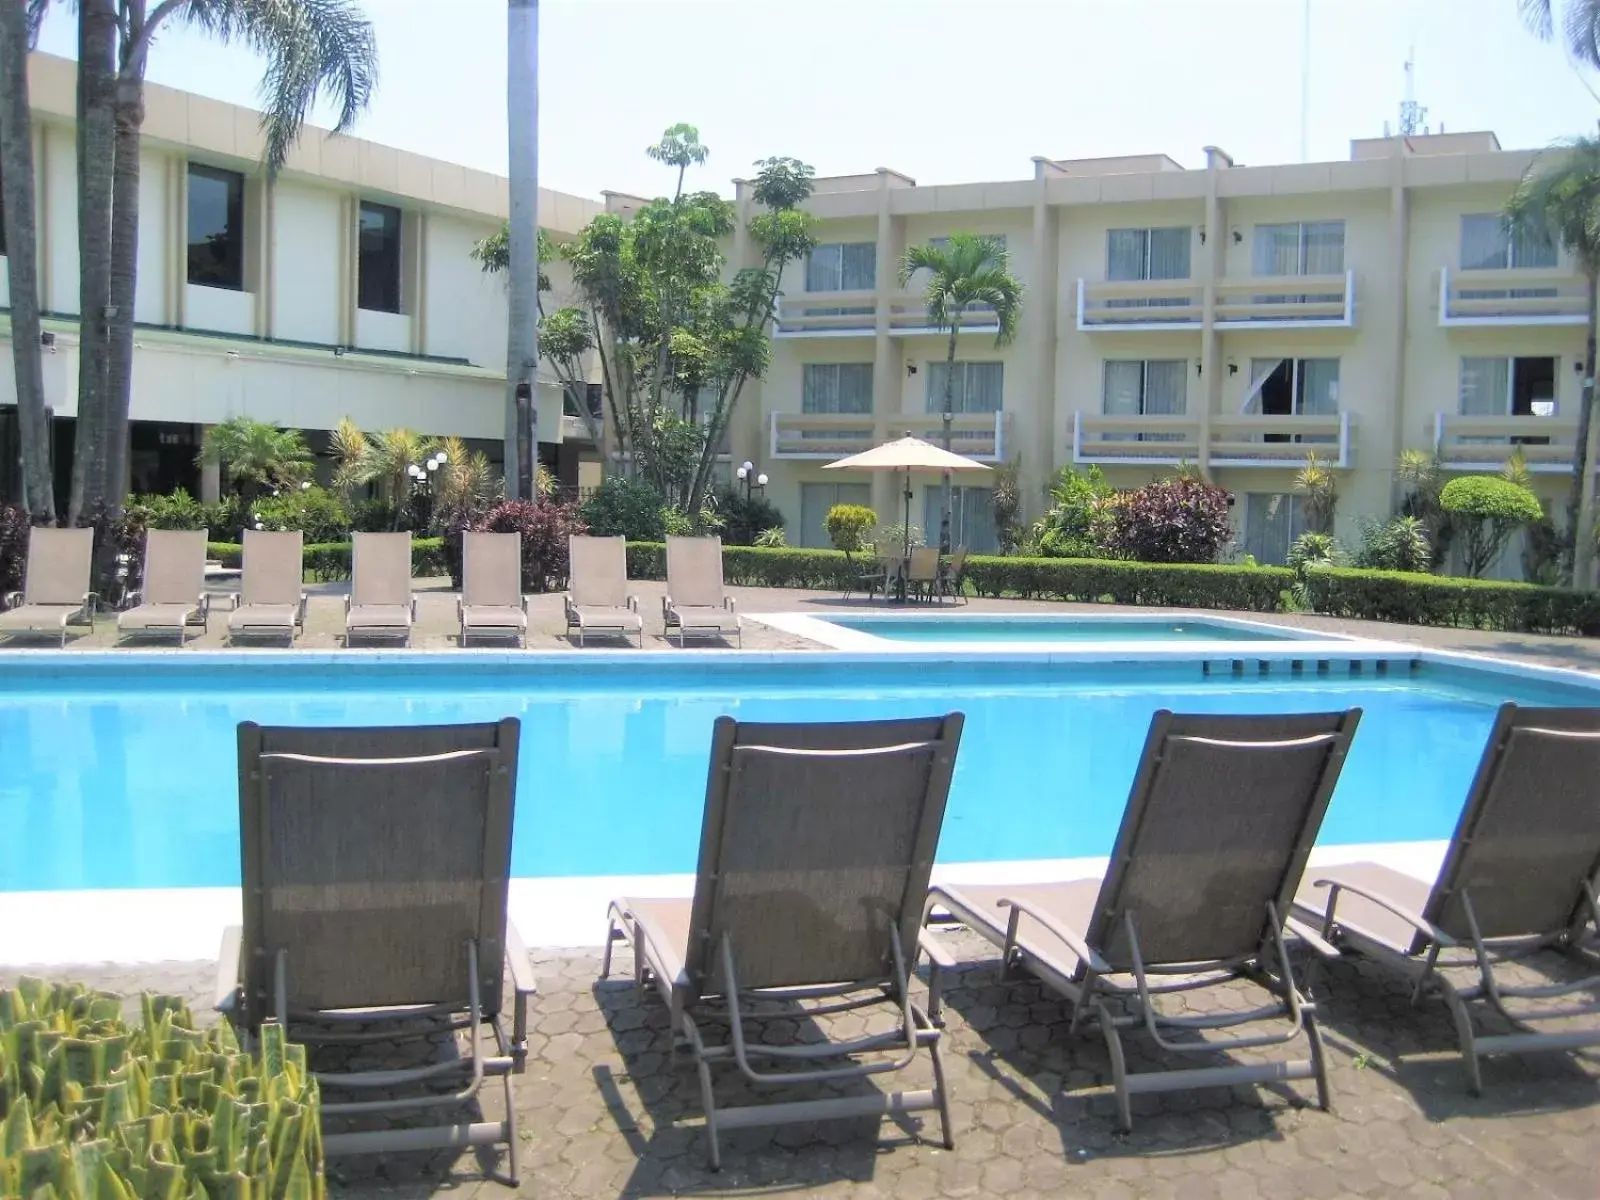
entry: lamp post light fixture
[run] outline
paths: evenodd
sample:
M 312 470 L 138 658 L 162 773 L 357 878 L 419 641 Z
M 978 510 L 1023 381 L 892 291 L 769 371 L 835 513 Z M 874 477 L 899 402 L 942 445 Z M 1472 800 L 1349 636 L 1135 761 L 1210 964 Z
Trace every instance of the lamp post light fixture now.
M 748 504 L 752 497 L 752 492 L 758 490 L 763 492 L 768 483 L 768 476 L 764 473 L 757 473 L 755 466 L 752 462 L 747 460 L 736 471 L 736 477 L 744 486 L 745 498 Z

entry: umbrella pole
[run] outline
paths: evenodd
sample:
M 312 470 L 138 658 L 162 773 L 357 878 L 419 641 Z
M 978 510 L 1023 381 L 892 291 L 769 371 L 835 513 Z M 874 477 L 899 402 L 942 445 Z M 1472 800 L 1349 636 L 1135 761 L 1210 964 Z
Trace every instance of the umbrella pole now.
M 909 560 L 910 548 L 910 523 L 912 490 L 910 484 L 910 473 L 908 468 L 905 477 L 903 493 L 904 509 L 904 521 L 903 528 L 904 544 L 903 557 Z

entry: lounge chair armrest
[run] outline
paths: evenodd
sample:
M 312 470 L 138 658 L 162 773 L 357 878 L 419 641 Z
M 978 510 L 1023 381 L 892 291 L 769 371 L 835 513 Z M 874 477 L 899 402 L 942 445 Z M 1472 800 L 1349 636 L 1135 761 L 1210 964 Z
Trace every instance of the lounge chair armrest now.
M 213 1006 L 218 1012 L 234 1013 L 238 1002 L 239 985 L 241 980 L 242 926 L 232 925 L 224 928 L 217 965 L 213 998 Z
M 520 596 L 521 606 L 521 611 L 525 617 L 529 615 L 531 598 L 527 595 Z
M 1111 974 L 1111 967 L 1087 943 L 1080 934 L 1070 929 L 1049 915 L 1023 901 L 1003 898 L 997 901 L 998 906 L 1014 908 L 1036 921 L 1065 944 L 1092 970 L 1099 974 Z
M 457 621 L 460 622 L 463 616 L 464 610 L 464 598 L 457 594 L 455 607 L 457 615 Z
M 1449 948 L 1456 944 L 1453 938 L 1429 922 L 1419 914 L 1378 893 L 1336 878 L 1324 878 L 1313 881 L 1313 887 L 1332 889 L 1325 917 L 1325 927 L 1335 923 L 1338 897 L 1341 891 L 1348 891 L 1365 899 L 1404 921 L 1442 947 Z
M 736 612 L 737 602 L 735 598 L 731 596 L 724 596 L 724 606 L 727 611 Z
M 662 610 L 664 621 L 673 610 L 673 603 L 671 595 L 669 593 L 662 596 Z
M 1321 933 L 1297 918 L 1291 917 L 1285 921 L 1285 931 L 1290 935 L 1304 942 L 1322 958 L 1332 960 L 1341 956 L 1337 947 L 1323 937 Z
M 121 607 L 125 610 L 137 607 L 142 601 L 143 593 L 142 588 L 135 588 L 127 591 L 124 595 Z
M 236 593 L 231 596 L 230 609 L 236 611 L 242 604 L 242 593 Z
M 538 993 L 531 960 L 515 923 L 508 916 L 505 937 L 505 955 L 507 968 L 511 976 L 513 987 L 513 1024 L 511 1046 L 515 1069 L 520 1072 L 523 1068 L 527 1055 L 527 1009 L 529 999 Z
M 418 608 L 418 597 L 412 596 L 409 602 L 410 619 L 414 622 L 417 620 Z
M 0 611 L 6 611 L 19 605 L 23 594 L 19 591 L 12 591 L 0 596 Z
M 197 598 L 197 605 L 200 621 L 199 623 L 204 624 L 208 623 L 210 611 L 210 597 L 209 593 L 201 592 Z
M 99 607 L 100 601 L 100 597 L 97 592 L 91 591 L 85 593 L 83 597 L 83 603 L 85 611 L 92 617 Z
M 638 596 L 629 594 L 626 599 L 627 606 L 629 610 L 637 614 L 639 611 L 639 605 Z
M 918 943 L 919 950 L 926 955 L 932 965 L 941 970 L 952 970 L 957 967 L 958 961 L 941 938 L 930 928 L 925 925 L 919 928 Z
M 308 593 L 302 591 L 299 595 L 298 608 L 298 624 L 303 629 L 305 623 L 309 598 Z

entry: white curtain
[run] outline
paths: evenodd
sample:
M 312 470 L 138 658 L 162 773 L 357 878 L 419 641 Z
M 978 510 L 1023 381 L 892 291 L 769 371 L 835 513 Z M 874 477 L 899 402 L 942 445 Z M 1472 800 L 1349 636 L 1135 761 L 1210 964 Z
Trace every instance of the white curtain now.
M 1289 550 L 1295 540 L 1304 530 L 1304 521 L 1298 496 L 1292 494 L 1278 493 L 1248 493 L 1246 498 L 1245 551 L 1263 565 L 1281 565 L 1286 562 Z
M 992 489 L 976 487 L 951 487 L 951 549 L 964 546 L 973 553 L 991 553 L 998 549 L 993 514 Z M 927 544 L 935 546 L 938 542 L 942 518 L 943 484 L 930 484 L 924 491 L 924 534 Z
M 1254 229 L 1252 271 L 1255 276 L 1282 276 L 1300 274 L 1300 226 L 1296 224 L 1257 224 Z
M 808 413 L 869 414 L 873 411 L 872 394 L 872 364 L 806 364 L 803 369 L 802 411 Z
M 871 506 L 871 484 L 801 483 L 801 513 L 799 546 L 825 548 L 832 545 L 826 527 L 826 517 L 829 510 L 837 504 L 855 504 Z
M 1503 357 L 1464 357 L 1461 361 L 1459 411 L 1461 416 L 1505 416 L 1509 411 L 1510 360 Z
M 1297 412 L 1302 415 L 1336 415 L 1339 410 L 1338 396 L 1339 392 L 1340 359 L 1303 359 L 1298 362 Z
M 952 410 L 955 414 L 1000 412 L 1003 407 L 1003 364 L 998 362 L 963 363 L 955 363 L 954 385 L 952 392 Z M 929 362 L 927 366 L 927 382 L 925 394 L 925 410 L 930 413 L 943 413 L 945 379 L 949 365 L 945 362 Z
M 1344 274 L 1344 261 L 1345 226 L 1343 221 L 1310 222 L 1302 226 L 1304 250 L 1302 261 L 1302 273 L 1309 275 L 1329 275 Z
M 1509 264 L 1508 230 L 1505 218 L 1498 214 L 1472 214 L 1461 217 L 1460 267 L 1464 270 L 1503 269 Z
M 841 248 L 840 290 L 871 290 L 875 287 L 876 245 L 872 242 L 844 244 Z
M 1140 361 L 1124 361 L 1108 360 L 1103 365 L 1103 414 L 1110 416 L 1135 416 L 1141 414 L 1144 363 Z
M 1107 257 L 1106 280 L 1111 281 L 1137 281 L 1147 278 L 1147 255 L 1148 231 L 1144 229 L 1112 229 L 1107 232 Z
M 1515 268 L 1554 268 L 1558 261 L 1557 246 L 1547 226 L 1541 222 L 1531 220 L 1519 223 L 1511 232 L 1511 265 Z
M 814 247 L 809 253 L 807 262 L 805 288 L 809 292 L 840 290 L 842 255 L 843 247 L 839 244 L 822 244 Z
M 1155 280 L 1185 280 L 1190 278 L 1191 270 L 1190 255 L 1192 238 L 1190 227 L 1153 228 L 1149 233 L 1148 278 Z
M 1285 360 L 1281 358 L 1252 358 L 1251 363 L 1251 384 L 1243 399 L 1240 409 L 1241 414 L 1250 412 L 1253 405 L 1259 411 L 1258 398 L 1263 387 L 1272 375 Z

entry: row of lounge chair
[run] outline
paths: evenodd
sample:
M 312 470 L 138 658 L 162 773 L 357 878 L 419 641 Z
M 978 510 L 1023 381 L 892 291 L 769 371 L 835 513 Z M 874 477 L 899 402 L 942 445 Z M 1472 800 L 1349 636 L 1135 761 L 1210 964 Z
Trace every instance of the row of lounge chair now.
M 97 597 L 90 590 L 93 530 L 40 528 L 31 531 L 23 591 L 0 602 L 0 633 L 57 633 L 63 646 L 70 627 L 92 627 Z M 134 605 L 117 615 L 119 636 L 172 635 L 182 646 L 190 630 L 207 628 L 211 600 L 205 588 L 206 531 L 150 531 L 146 537 L 142 587 L 131 595 Z M 304 627 L 307 609 L 301 533 L 250 530 L 244 533 L 241 588 L 228 615 L 229 640 L 281 638 L 290 646 Z M 418 610 L 412 588 L 411 536 L 407 533 L 356 533 L 353 537 L 351 591 L 345 606 L 345 640 L 386 639 L 409 645 Z M 525 640 L 528 609 L 521 587 L 522 550 L 520 534 L 468 532 L 463 538 L 463 584 L 457 607 L 461 645 L 473 640 Z M 563 600 L 567 633 L 584 646 L 589 636 L 635 637 L 643 645 L 643 624 L 636 597 L 628 593 L 626 544 L 623 538 L 571 537 L 569 589 Z M 682 644 L 690 637 L 743 637 L 735 602 L 725 591 L 719 538 L 669 538 L 667 546 L 668 591 L 663 598 L 663 627 Z
M 1120 1127 L 1131 1126 L 1133 1094 L 1310 1078 L 1324 1109 L 1331 1097 L 1318 1013 L 1291 954 L 1363 954 L 1412 980 L 1414 999 L 1440 995 L 1454 1018 L 1471 1090 L 1480 1088 L 1479 1056 L 1600 1045 L 1600 1023 L 1538 1031 L 1547 1018 L 1593 1019 L 1600 1004 L 1540 1005 L 1600 986 L 1600 905 L 1595 890 L 1600 864 L 1600 709 L 1501 708 L 1442 867 L 1431 885 L 1372 864 L 1307 871 L 1308 858 L 1361 714 L 1154 716 L 1108 868 L 1101 879 L 985 887 L 929 883 L 964 721 L 961 715 L 857 723 L 751 724 L 720 717 L 714 728 L 695 889 L 691 899 L 619 898 L 610 905 L 604 975 L 617 942 L 632 947 L 636 982 L 656 988 L 698 1070 L 712 1167 L 726 1130 L 820 1119 L 936 1111 L 945 1146 L 954 1145 L 940 1051 L 943 974 L 957 964 L 937 931 L 957 921 L 998 946 L 1008 970 L 1027 971 L 1067 999 L 1074 1027 L 1097 1030 L 1108 1050 Z M 470 1099 L 487 1076 L 505 1080 L 507 1120 L 330 1136 L 328 1152 L 503 1144 L 517 1173 L 511 1078 L 520 1060 L 533 972 L 506 913 L 518 723 L 390 730 L 239 729 L 244 922 L 224 943 L 217 1002 L 248 1030 L 274 1017 L 314 1040 L 329 1022 L 371 1026 L 378 1008 L 406 1017 L 452 1013 L 493 1029 L 495 1053 L 474 1040 L 468 1061 L 323 1080 L 329 1114 L 441 1102 L 439 1096 L 342 1104 L 335 1095 L 419 1082 L 437 1089 L 451 1070 L 469 1081 L 451 1100 Z M 857 1081 L 852 1094 L 725 1107 L 713 1072 L 728 1066 L 765 1088 Z M 1532 988 L 1509 986 L 1500 973 L 1506 961 L 1549 947 L 1583 962 L 1588 978 Z M 813 1017 L 886 1005 L 891 1019 L 845 1041 L 782 1036 Z M 1166 1059 L 1228 1054 L 1229 1064 L 1130 1071 L 1123 1039 L 1142 1031 Z M 1248 1011 L 1191 997 L 1178 1014 L 1160 998 L 1245 981 L 1263 1000 Z M 864 1081 L 907 1067 L 924 1052 L 932 1062 L 931 1088 L 887 1093 Z M 911 980 L 920 957 L 929 959 L 928 1004 L 914 1000 Z M 499 1023 L 506 970 L 514 997 L 511 1035 Z M 1478 1018 L 1495 1014 L 1516 1031 L 1484 1035 Z M 1272 1052 L 1271 1062 L 1232 1060 L 1238 1050 Z

